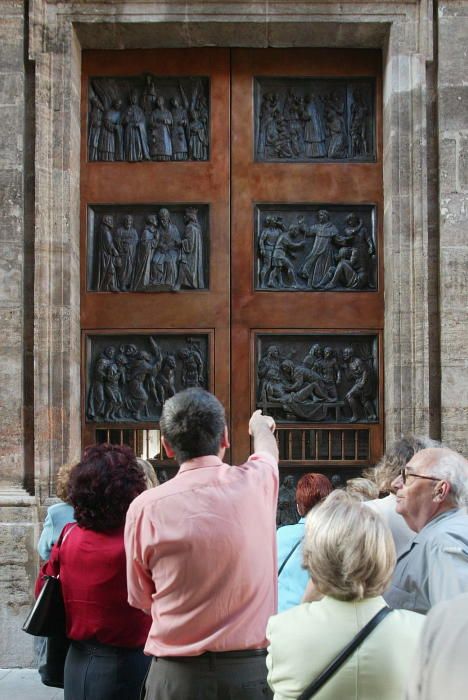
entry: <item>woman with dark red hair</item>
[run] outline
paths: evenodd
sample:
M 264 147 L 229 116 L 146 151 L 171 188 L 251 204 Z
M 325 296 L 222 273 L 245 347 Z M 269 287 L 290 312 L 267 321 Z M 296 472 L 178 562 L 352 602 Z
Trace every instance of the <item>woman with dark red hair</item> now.
M 280 527 L 277 532 L 278 560 L 278 613 L 301 603 L 308 582 L 309 574 L 302 566 L 302 549 L 301 544 L 304 536 L 306 516 L 310 510 L 328 496 L 334 490 L 330 481 L 324 474 L 315 473 L 307 473 L 299 479 L 296 489 L 296 506 L 300 518 L 297 524 Z
M 64 676 L 64 700 L 133 700 L 138 697 L 150 660 L 142 651 L 151 625 L 151 617 L 129 605 L 127 601 L 126 564 L 123 536 L 126 512 L 132 500 L 147 488 L 145 476 L 132 451 L 129 447 L 104 444 L 87 448 L 80 463 L 71 470 L 69 481 L 69 500 L 74 509 L 76 524 L 66 525 L 59 542 L 54 547 L 43 574 L 60 575 L 66 614 L 66 631 L 71 643 L 66 660 Z

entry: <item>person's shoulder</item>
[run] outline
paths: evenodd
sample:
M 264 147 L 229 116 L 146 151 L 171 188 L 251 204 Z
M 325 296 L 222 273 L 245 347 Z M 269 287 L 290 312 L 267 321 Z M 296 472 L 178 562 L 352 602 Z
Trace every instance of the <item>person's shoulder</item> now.
M 137 496 L 131 503 L 127 512 L 127 517 L 136 517 L 147 508 L 151 506 L 166 495 L 168 490 L 167 488 L 170 484 L 172 480 L 146 490 Z
M 243 467 L 252 467 L 256 468 L 265 465 L 265 464 L 275 469 L 279 468 L 278 467 L 278 463 L 273 455 L 266 451 L 257 451 L 249 456 L 249 458 L 242 464 L 238 466 Z
M 273 632 L 278 630 L 280 631 L 286 628 L 295 627 L 299 624 L 302 624 L 304 619 L 309 615 L 311 603 L 303 603 L 287 609 L 274 615 L 269 618 L 268 627 Z
M 420 532 L 416 539 L 433 548 L 445 550 L 452 547 L 467 550 L 468 544 L 468 516 L 463 510 L 458 510 L 447 514 L 433 523 L 429 522 Z
M 49 506 L 47 513 L 49 514 L 52 520 L 67 518 L 69 518 L 71 522 L 74 518 L 74 513 L 73 508 L 70 504 L 60 501 Z
M 398 624 L 412 625 L 416 625 L 419 627 L 423 625 L 425 620 L 425 615 L 411 610 L 401 609 L 393 609 L 389 618 L 394 620 Z

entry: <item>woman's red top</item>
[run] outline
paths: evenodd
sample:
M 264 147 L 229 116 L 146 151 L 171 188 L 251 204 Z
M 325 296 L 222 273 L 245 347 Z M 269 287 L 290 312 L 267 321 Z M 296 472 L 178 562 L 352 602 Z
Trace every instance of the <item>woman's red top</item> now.
M 123 527 L 107 532 L 98 532 L 84 529 L 76 525 L 67 525 L 65 529 L 70 530 L 60 547 L 54 544 L 49 561 L 42 568 L 42 574 L 57 575 L 59 572 L 64 600 L 66 615 L 67 637 L 73 640 L 96 640 L 103 644 L 131 648 L 144 646 L 151 624 L 151 617 L 129 605 L 127 601 L 126 564 L 123 535 L 124 531 Z M 41 582 L 39 577 L 36 587 L 36 593 L 41 587 Z

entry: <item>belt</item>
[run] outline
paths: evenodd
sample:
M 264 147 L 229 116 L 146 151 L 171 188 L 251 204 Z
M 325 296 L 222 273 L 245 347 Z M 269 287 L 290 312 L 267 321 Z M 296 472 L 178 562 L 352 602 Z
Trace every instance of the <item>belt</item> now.
M 137 652 L 142 652 L 144 647 L 120 647 L 101 643 L 96 640 L 88 639 L 90 640 L 70 640 L 70 645 L 83 652 L 91 655 L 106 656 L 117 656 Z
M 252 649 L 215 652 L 207 651 L 199 655 L 189 656 L 171 656 L 157 657 L 166 661 L 187 662 L 195 662 L 201 659 L 210 659 L 239 658 L 246 658 L 260 656 L 267 656 L 267 650 L 263 648 L 261 649 Z

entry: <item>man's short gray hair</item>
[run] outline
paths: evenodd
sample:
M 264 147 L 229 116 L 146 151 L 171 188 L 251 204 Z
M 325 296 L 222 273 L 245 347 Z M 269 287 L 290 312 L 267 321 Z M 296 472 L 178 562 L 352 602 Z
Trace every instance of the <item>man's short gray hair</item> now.
M 458 508 L 468 508 L 468 461 L 460 454 L 452 450 L 447 449 L 443 449 L 438 459 L 431 461 L 426 468 L 427 474 L 432 476 L 437 477 L 450 483 L 452 500 Z

